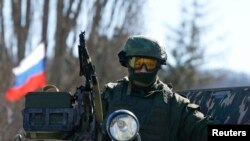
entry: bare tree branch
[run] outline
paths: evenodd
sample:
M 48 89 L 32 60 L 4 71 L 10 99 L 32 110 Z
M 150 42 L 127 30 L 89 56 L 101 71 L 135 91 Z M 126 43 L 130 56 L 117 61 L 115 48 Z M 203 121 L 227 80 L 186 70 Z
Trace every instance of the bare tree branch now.
M 48 28 L 47 30 L 48 24 L 48 20 L 49 6 L 49 0 L 44 0 L 43 14 L 42 23 L 42 42 L 46 43 L 45 44 L 45 48 L 46 48 L 45 50 L 47 50 L 47 46 L 48 43 L 47 38 L 47 34 Z
M 72 11 L 70 10 L 72 10 L 72 6 L 74 2 L 74 0 L 70 0 L 69 2 L 69 6 L 67 10 L 66 16 L 64 17 L 69 17 L 69 16 Z
M 26 3 L 25 25 L 22 25 L 22 17 L 21 12 L 22 14 L 21 7 L 22 9 L 21 5 L 22 1 L 20 0 L 12 0 L 12 16 L 14 23 L 14 30 L 16 34 L 17 38 L 17 51 L 18 61 L 19 61 L 24 58 L 25 52 L 25 45 L 29 29 L 31 16 L 30 8 L 31 4 L 30 0 L 27 0 Z

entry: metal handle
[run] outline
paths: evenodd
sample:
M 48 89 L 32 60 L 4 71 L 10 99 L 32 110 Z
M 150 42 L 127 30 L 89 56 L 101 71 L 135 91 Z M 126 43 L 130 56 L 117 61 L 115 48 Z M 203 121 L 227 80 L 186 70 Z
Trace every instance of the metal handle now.
M 57 92 L 59 92 L 59 89 L 54 85 L 49 84 L 47 85 L 42 88 L 43 92 L 45 92 L 51 89 L 53 89 Z

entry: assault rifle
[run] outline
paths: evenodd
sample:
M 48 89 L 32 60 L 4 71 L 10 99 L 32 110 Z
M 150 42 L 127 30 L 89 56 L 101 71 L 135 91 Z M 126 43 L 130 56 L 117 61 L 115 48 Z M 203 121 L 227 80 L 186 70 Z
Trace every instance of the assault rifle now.
M 82 85 L 76 89 L 76 97 L 78 105 L 77 106 L 77 112 L 78 116 L 77 122 L 83 121 L 82 122 L 82 129 L 83 129 L 81 138 L 85 140 L 96 140 L 98 129 L 96 129 L 96 127 L 101 125 L 103 118 L 102 108 L 100 95 L 99 86 L 96 75 L 95 68 L 91 61 L 88 51 L 85 44 L 85 32 L 81 32 L 79 36 L 79 41 L 80 43 L 78 47 L 79 56 L 80 68 L 80 76 L 84 76 L 85 78 L 85 86 Z M 98 124 L 100 125 L 95 125 Z

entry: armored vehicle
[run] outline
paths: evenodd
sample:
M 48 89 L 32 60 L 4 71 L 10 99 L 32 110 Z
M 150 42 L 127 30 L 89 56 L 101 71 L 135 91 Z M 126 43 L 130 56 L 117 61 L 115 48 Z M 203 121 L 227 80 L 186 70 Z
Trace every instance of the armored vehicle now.
M 243 86 L 241 87 L 235 87 L 219 88 L 203 89 L 185 90 L 179 91 L 177 92 L 183 95 L 184 95 L 190 99 L 190 101 L 199 105 L 200 105 L 200 109 L 205 115 L 209 115 L 215 120 L 223 124 L 250 124 L 250 86 Z

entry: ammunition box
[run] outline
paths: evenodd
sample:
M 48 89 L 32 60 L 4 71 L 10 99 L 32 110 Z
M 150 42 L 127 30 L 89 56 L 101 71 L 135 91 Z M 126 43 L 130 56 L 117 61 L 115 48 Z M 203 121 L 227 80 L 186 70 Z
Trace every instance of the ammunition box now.
M 29 92 L 25 97 L 25 108 L 23 111 L 23 127 L 26 132 L 26 138 L 33 139 L 67 139 L 75 128 L 76 127 L 75 123 L 76 119 L 76 111 L 72 105 L 72 97 L 69 93 L 65 92 Z

